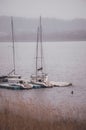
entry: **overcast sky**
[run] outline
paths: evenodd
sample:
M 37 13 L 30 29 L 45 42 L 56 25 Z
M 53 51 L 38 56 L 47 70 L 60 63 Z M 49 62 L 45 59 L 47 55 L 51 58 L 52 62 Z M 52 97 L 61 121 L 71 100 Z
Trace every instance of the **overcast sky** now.
M 51 17 L 65 19 L 82 18 L 86 18 L 86 0 L 0 0 L 0 15 L 18 16 L 25 17 L 23 16 L 28 17 L 39 17 L 39 15 L 42 15 L 42 17 Z

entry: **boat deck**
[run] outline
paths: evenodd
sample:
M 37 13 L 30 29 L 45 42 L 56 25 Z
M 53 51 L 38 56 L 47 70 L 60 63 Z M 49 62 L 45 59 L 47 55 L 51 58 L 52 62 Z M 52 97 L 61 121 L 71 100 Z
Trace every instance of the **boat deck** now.
M 0 88 L 3 88 L 17 90 L 26 90 L 33 89 L 42 88 L 46 88 L 59 87 L 65 87 L 72 86 L 72 83 L 64 82 L 58 82 L 50 81 L 52 82 L 44 83 L 41 82 L 37 83 L 39 82 L 35 83 L 31 83 L 31 82 L 27 84 L 11 83 L 0 83 Z

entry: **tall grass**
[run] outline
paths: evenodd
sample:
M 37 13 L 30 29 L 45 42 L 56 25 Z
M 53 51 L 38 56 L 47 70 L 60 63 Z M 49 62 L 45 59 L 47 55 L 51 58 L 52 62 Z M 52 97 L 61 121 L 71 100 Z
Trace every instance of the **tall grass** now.
M 7 109 L 3 112 L 5 113 L 0 113 L 0 130 L 86 130 L 86 123 L 85 121 L 69 120 L 70 119 L 65 120 L 67 119 L 63 120 L 63 119 L 55 121 L 50 122 L 48 121 L 41 121 L 41 120 L 39 121 L 28 116 L 22 116 L 24 117 L 17 115 L 16 115 L 10 112 Z
M 86 120 L 81 120 L 70 118 L 73 116 L 69 116 L 69 118 L 64 118 L 61 116 L 60 118 L 60 115 L 62 115 L 61 111 L 59 109 L 59 115 L 58 114 L 55 118 L 55 120 L 49 120 L 45 117 L 48 116 L 51 114 L 52 117 L 52 112 L 51 112 L 46 109 L 45 108 L 46 113 L 44 117 L 43 118 L 45 119 L 40 118 L 39 120 L 35 118 L 31 117 L 30 112 L 26 110 L 29 109 L 29 105 L 27 108 L 25 105 L 21 100 L 17 103 L 19 104 L 14 104 L 10 103 L 10 100 L 5 99 L 1 94 L 0 96 L 1 100 L 0 104 L 1 102 L 0 106 L 4 108 L 1 110 L 0 111 L 0 130 L 86 130 Z M 16 113 L 16 107 L 19 108 Z M 36 108 L 32 108 L 32 112 L 34 109 Z M 72 113 L 70 112 L 69 114 L 71 115 Z M 41 112 L 44 112 L 42 111 L 39 113 L 42 114 Z M 40 110 L 40 105 L 39 108 Z

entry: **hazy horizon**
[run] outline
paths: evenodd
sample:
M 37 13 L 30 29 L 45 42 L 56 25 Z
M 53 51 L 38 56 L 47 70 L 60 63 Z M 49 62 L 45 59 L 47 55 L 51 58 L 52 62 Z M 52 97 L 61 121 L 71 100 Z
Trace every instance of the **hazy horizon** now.
M 81 19 L 86 19 L 86 1 L 84 0 L 0 0 L 0 16 L 9 16 L 24 17 L 29 18 L 27 17 L 34 18 L 38 18 L 41 14 L 43 18 L 44 17 L 53 18 L 51 17 L 58 19 L 78 19 L 76 18 L 80 19 L 83 18 Z
M 86 19 L 82 19 L 70 20 L 71 21 L 65 20 L 56 19 L 50 18 L 52 19 L 46 18 L 44 18 L 42 17 L 43 36 L 43 41 L 69 41 L 73 40 L 77 41 L 75 40 L 81 41 L 86 40 Z M 28 19 L 24 18 L 15 17 L 13 18 L 14 24 L 14 33 L 15 41 L 36 41 L 36 33 L 39 20 L 40 19 L 37 19 L 33 18 L 35 19 L 26 18 Z M 0 39 L 1 43 L 3 41 L 10 41 L 11 39 L 11 21 L 10 17 L 7 17 L 3 16 L 5 17 L 0 17 Z
M 39 20 L 39 18 L 40 14 L 42 16 L 42 20 L 44 33 L 44 40 L 50 40 L 48 41 L 55 40 L 86 40 L 86 2 L 85 0 L 0 0 L 0 16 L 12 16 L 14 17 L 14 21 L 15 39 L 18 41 L 22 39 L 22 40 L 27 41 L 28 39 L 31 41 L 35 40 L 36 38 L 36 32 L 37 24 Z M 12 38 L 9 36 L 11 35 L 11 31 L 10 18 L 2 17 L 0 19 L 0 41 L 5 41 Z M 44 23 L 44 18 L 47 18 Z M 81 20 L 81 19 L 85 19 L 85 20 Z
M 77 20 L 86 20 L 86 18 L 78 17 L 69 19 L 59 18 L 55 17 L 51 16 L 53 17 L 39 15 L 37 16 L 32 16 L 28 17 L 24 16 L 20 16 L 6 15 L 0 15 L 0 17 L 5 17 L 6 18 L 7 17 L 12 18 L 10 17 L 17 18 L 23 18 L 27 20 L 30 19 L 35 20 L 39 20 L 40 16 L 41 16 L 42 19 L 46 19 L 53 20 L 51 19 L 58 20 L 68 21 Z

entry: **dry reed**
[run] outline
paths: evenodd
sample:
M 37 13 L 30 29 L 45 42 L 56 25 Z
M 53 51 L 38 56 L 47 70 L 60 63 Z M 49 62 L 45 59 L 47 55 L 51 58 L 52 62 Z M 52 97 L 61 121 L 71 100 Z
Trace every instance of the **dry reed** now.
M 0 130 L 86 130 L 86 120 L 82 120 L 72 119 L 71 117 L 67 118 L 60 117 L 58 119 L 58 114 L 55 118 L 55 120 L 48 120 L 46 117 L 45 119 L 47 120 L 42 120 L 41 117 L 39 121 L 38 119 L 31 117 L 31 116 L 29 111 L 27 111 L 27 108 L 29 109 L 29 106 L 27 107 L 25 105 L 22 101 L 19 101 L 18 104 L 14 104 L 10 103 L 10 101 L 6 99 L 4 99 L 4 98 L 0 93 L 0 97 L 2 101 L 2 104 L 0 104 L 3 108 L 4 109 L 0 110 Z M 48 111 L 48 116 L 53 112 Z M 16 108 L 16 107 L 20 108 L 17 110 L 18 113 L 16 113 Z M 61 115 L 60 110 L 59 112 L 59 116 Z M 36 108 L 32 108 L 33 111 Z

